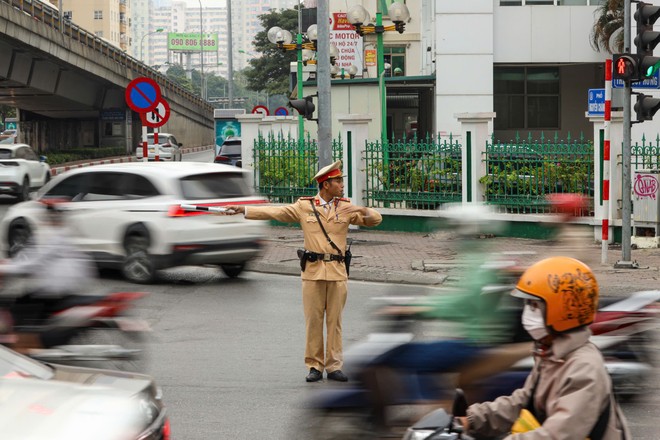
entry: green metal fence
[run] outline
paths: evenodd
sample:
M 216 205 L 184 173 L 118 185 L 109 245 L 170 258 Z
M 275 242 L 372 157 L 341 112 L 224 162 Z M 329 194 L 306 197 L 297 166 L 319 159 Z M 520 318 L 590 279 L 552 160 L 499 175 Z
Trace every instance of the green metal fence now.
M 416 209 L 436 209 L 441 203 L 461 201 L 461 145 L 452 138 L 440 140 L 427 137 L 425 140 L 403 140 L 393 143 L 367 142 L 363 158 L 366 164 L 366 192 L 365 196 L 368 206 Z
M 270 135 L 266 138 L 261 136 L 255 141 L 254 150 L 254 158 L 255 168 L 254 181 L 257 192 L 267 197 L 273 203 L 292 203 L 300 197 L 305 196 L 313 196 L 318 192 L 318 188 L 313 179 L 318 170 L 318 147 L 317 142 L 309 137 L 301 142 L 296 139 L 288 137 Z M 342 138 L 332 141 L 332 155 L 334 161 L 342 158 Z
M 660 169 L 660 133 L 656 138 L 654 143 L 648 142 L 644 134 L 641 144 L 637 143 L 631 146 L 631 171 L 647 169 Z M 622 158 L 618 158 L 619 162 Z
M 551 208 L 546 202 L 546 195 L 552 193 L 579 193 L 589 197 L 590 205 L 581 215 L 590 215 L 593 211 L 594 179 L 594 151 L 593 144 L 582 137 L 571 141 L 570 134 L 566 141 L 559 140 L 556 134 L 553 139 L 546 139 L 542 133 L 540 141 L 532 140 L 531 135 L 526 139 L 521 139 L 517 136 L 515 141 L 505 143 L 492 141 L 487 143 L 483 160 L 486 168 L 486 175 L 481 177 L 480 181 L 484 186 L 486 203 L 498 205 L 508 212 L 517 213 L 538 213 L 549 212 Z

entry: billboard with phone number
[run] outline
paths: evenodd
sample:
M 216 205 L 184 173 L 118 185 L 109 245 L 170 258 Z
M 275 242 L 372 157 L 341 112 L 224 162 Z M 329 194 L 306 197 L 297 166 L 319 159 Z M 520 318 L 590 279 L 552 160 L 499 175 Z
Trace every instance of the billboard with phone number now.
M 184 52 L 188 51 L 191 52 L 200 52 L 200 33 L 168 33 L 168 50 Z M 216 34 L 205 33 L 202 41 L 203 45 L 203 51 L 208 52 L 217 52 L 218 48 L 218 35 Z

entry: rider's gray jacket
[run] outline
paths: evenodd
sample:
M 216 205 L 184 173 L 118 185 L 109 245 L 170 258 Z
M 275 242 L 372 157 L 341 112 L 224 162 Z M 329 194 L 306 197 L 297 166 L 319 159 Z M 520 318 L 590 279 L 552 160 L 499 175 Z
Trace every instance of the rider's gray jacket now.
M 523 388 L 517 390 L 510 396 L 502 396 L 494 401 L 471 405 L 468 410 L 468 417 L 470 433 L 486 436 L 494 436 L 509 433 L 521 410 L 526 408 L 534 387 L 534 412 L 546 414 L 541 428 L 521 434 L 511 435 L 505 438 L 520 440 L 534 439 L 571 440 L 585 439 L 592 430 L 601 414 L 606 409 L 608 401 L 611 402 L 609 420 L 602 440 L 618 440 L 631 438 L 623 415 L 613 397 L 610 378 L 605 368 L 603 357 L 597 347 L 589 341 L 591 333 L 587 327 L 555 336 L 550 353 L 543 356 L 535 355 L 535 367 L 527 379 Z

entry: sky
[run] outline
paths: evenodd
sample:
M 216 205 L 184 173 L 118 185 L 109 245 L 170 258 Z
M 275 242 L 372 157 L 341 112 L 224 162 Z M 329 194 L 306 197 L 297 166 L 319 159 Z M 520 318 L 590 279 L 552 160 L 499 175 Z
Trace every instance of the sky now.
M 225 6 L 225 0 L 202 0 L 202 7 L 214 7 Z M 186 0 L 186 2 L 190 8 L 197 7 L 199 7 L 199 1 L 197 0 Z

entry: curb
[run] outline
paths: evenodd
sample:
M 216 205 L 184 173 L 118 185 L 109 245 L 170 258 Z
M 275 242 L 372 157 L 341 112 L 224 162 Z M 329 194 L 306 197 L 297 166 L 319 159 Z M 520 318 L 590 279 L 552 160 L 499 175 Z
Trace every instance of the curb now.
M 372 268 L 368 269 L 354 268 L 351 272 L 349 280 L 354 281 L 364 281 L 397 284 L 424 285 L 429 285 L 433 286 L 443 284 L 447 277 L 439 274 L 419 272 L 415 273 L 399 271 L 385 271 Z M 294 276 L 300 276 L 300 269 L 296 264 L 282 263 L 271 263 L 264 261 L 260 261 L 258 258 L 248 263 L 246 270 L 255 272 Z
M 75 163 L 76 162 L 62 164 L 58 166 L 51 168 L 51 175 L 54 176 L 61 174 L 72 169 L 75 169 L 90 166 L 106 164 L 122 163 L 135 162 L 139 160 L 134 156 L 120 156 L 118 157 L 114 157 L 97 160 L 92 160 L 87 162 Z M 182 150 L 182 154 L 203 151 L 213 149 L 214 145 L 208 145 L 208 146 L 184 148 Z

